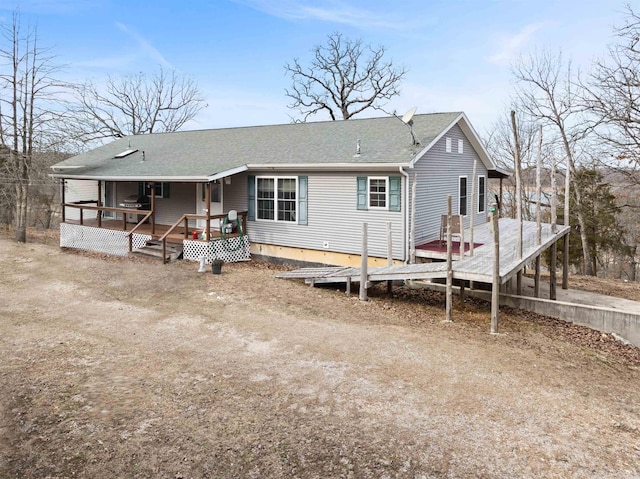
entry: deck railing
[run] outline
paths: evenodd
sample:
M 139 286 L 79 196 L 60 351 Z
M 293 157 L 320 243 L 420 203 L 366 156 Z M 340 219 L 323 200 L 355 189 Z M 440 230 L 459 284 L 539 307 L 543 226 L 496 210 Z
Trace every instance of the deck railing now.
M 149 210 L 145 210 L 128 208 L 120 208 L 100 206 L 93 206 L 89 205 L 84 202 L 79 202 L 75 203 L 64 203 L 63 208 L 68 207 L 80 209 L 79 220 L 79 224 L 84 225 L 84 210 L 97 211 L 97 215 L 98 227 L 102 227 L 102 212 L 107 212 L 122 213 L 123 226 L 122 230 L 126 232 L 127 226 L 127 214 L 146 215 L 144 221 L 149 218 L 152 217 L 153 211 Z M 89 203 L 97 203 L 96 201 L 92 201 Z M 66 219 L 63 216 L 63 223 Z M 140 223 L 138 221 L 137 227 Z
M 162 243 L 162 247 L 163 263 L 166 263 L 166 247 L 167 237 L 184 222 L 184 239 L 188 239 L 188 234 L 189 230 L 188 225 L 188 220 L 205 220 L 208 225 L 204 227 L 205 241 L 210 241 L 210 222 L 217 219 L 221 220 L 226 218 L 228 214 L 212 215 L 183 214 L 181 218 L 174 223 L 159 239 Z M 246 234 L 246 229 L 247 211 L 239 212 L 236 214 L 243 219 L 241 227 L 244 234 Z

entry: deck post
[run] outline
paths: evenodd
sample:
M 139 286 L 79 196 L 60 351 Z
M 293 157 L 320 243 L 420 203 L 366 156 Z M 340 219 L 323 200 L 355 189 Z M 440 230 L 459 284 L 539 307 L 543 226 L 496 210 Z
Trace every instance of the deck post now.
M 206 186 L 206 196 L 205 201 L 207 205 L 207 210 L 206 215 L 207 217 L 205 221 L 205 241 L 210 242 L 210 236 L 211 214 L 210 215 L 211 207 L 211 183 L 207 181 Z
M 186 216 L 184 219 L 184 237 L 186 240 L 189 236 L 188 225 L 188 219 Z
M 474 159 L 471 188 L 471 203 L 470 226 L 470 237 L 469 241 L 470 245 L 470 256 L 474 256 L 474 229 L 475 205 L 475 194 L 476 182 L 477 164 L 477 160 Z M 463 224 L 461 229 L 464 230 Z
M 387 266 L 390 267 L 393 265 L 393 256 L 392 233 L 392 224 L 389 220 L 387 223 Z M 387 284 L 387 293 L 390 297 L 392 294 L 392 281 L 388 279 Z
M 346 281 L 346 296 L 349 297 L 351 296 L 351 277 L 349 276 Z
M 534 296 L 535 298 L 539 298 L 540 292 L 540 279 L 541 259 L 539 254 L 535 259 L 535 265 L 534 288 Z
M 452 321 L 452 284 L 453 280 L 452 263 L 452 230 L 451 226 L 452 220 L 452 199 L 451 195 L 448 195 L 447 200 L 447 226 L 446 231 L 447 247 L 446 266 L 447 264 L 446 285 L 446 303 L 445 308 L 446 314 L 445 321 Z
M 568 232 L 564 237 L 563 244 L 564 248 L 563 261 L 562 286 L 562 289 L 568 289 L 568 283 L 569 261 L 569 235 Z
M 491 306 L 491 334 L 498 334 L 499 299 L 500 279 L 500 259 L 499 236 L 499 228 L 497 207 L 493 206 L 491 210 L 494 245 L 494 259 Z
M 151 200 L 150 204 L 152 213 L 151 217 L 152 229 L 152 235 L 155 234 L 155 183 L 151 182 L 150 185 Z
M 367 223 L 363 223 L 362 228 L 362 239 L 361 262 L 361 269 L 360 286 L 359 297 L 360 301 L 367 301 L 367 278 L 368 274 L 367 270 L 368 262 L 368 254 L 367 247 L 368 243 L 367 234 Z
M 550 282 L 549 299 L 556 300 L 556 287 L 557 279 L 556 281 L 557 248 L 557 244 L 558 243 L 554 242 L 551 247 L 551 256 L 549 268 L 550 272 Z
M 416 260 L 415 230 L 416 201 L 417 175 L 417 173 L 414 173 L 413 178 L 411 202 L 410 237 L 410 264 L 415 264 Z
M 65 187 L 65 180 L 63 177 L 61 180 L 61 207 L 62 213 L 61 211 L 62 217 L 62 223 L 66 223 L 66 214 Z
M 97 212 L 97 216 L 98 228 L 101 228 L 101 223 L 102 213 L 100 209 L 101 207 L 102 187 L 102 183 L 99 179 L 97 183 L 98 189 L 98 196 L 97 205 L 98 209 Z

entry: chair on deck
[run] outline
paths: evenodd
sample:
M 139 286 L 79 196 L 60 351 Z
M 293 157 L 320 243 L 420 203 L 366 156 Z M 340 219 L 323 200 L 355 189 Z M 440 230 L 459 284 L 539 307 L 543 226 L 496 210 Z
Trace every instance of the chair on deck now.
M 461 244 L 463 240 L 462 223 L 462 217 L 459 215 L 451 215 L 451 230 L 452 236 L 458 236 Z M 444 242 L 446 242 L 447 228 L 447 214 L 441 216 L 440 240 L 439 244 L 441 248 Z

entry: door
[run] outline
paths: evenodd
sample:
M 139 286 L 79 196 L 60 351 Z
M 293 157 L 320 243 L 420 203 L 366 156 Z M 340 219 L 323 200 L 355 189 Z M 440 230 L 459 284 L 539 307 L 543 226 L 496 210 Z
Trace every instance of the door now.
M 105 181 L 104 186 L 104 199 L 103 204 L 107 207 L 116 207 L 115 201 L 116 193 L 115 182 Z M 115 219 L 116 217 L 115 213 L 111 211 L 103 211 L 103 218 L 111 218 Z
M 222 183 L 217 181 L 210 183 L 211 187 L 211 215 L 218 215 L 223 213 L 222 204 Z M 196 190 L 197 197 L 196 200 L 197 214 L 206 214 L 206 210 L 207 206 L 206 201 L 206 183 L 198 183 Z M 214 230 L 219 228 L 220 223 L 218 219 L 216 219 L 211 221 L 211 229 Z M 197 227 L 203 229 L 205 226 L 205 220 L 199 220 L 197 222 Z

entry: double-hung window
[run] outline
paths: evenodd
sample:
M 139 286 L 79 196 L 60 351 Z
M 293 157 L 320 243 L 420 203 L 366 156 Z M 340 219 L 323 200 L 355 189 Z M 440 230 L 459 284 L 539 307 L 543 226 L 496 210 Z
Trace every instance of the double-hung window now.
M 297 214 L 297 178 L 265 177 L 256 177 L 257 220 L 265 220 L 284 221 L 295 222 Z
M 384 177 L 379 178 L 377 177 L 368 177 L 369 186 L 368 188 L 369 196 L 369 208 L 387 208 L 388 184 L 388 178 Z
M 486 208 L 486 183 L 485 176 L 478 176 L 478 212 L 480 213 L 485 212 Z
M 467 216 L 467 176 L 459 176 L 459 210 L 458 214 L 463 216 Z

